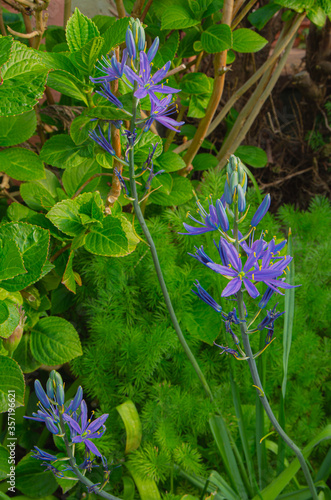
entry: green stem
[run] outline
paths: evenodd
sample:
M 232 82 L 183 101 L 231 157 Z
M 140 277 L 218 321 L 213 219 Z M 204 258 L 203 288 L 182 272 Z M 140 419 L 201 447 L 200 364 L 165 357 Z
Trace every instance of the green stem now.
M 134 210 L 147 241 L 150 247 L 151 252 L 155 268 L 161 288 L 164 298 L 171 320 L 180 342 L 200 381 L 203 387 L 205 392 L 212 402 L 213 398 L 213 395 L 205 377 L 202 372 L 193 354 L 188 345 L 182 332 L 175 313 L 172 304 L 164 279 L 154 242 L 147 226 L 138 201 L 138 197 L 135 180 L 134 179 L 134 148 L 132 148 L 129 153 L 129 165 L 130 179 L 131 195 L 134 200 L 133 202 Z M 138 100 L 134 97 L 133 105 L 133 109 L 130 129 L 133 133 L 135 126 Z
M 275 416 L 271 408 L 268 400 L 264 392 L 262 381 L 261 381 L 250 343 L 249 336 L 247 333 L 247 326 L 245 318 L 243 295 L 241 289 L 237 294 L 237 300 L 239 317 L 242 321 L 240 324 L 241 333 L 245 352 L 248 357 L 248 363 L 253 381 L 254 385 L 258 387 L 257 393 L 269 419 L 276 431 L 285 442 L 294 452 L 298 459 L 304 474 L 311 493 L 313 500 L 318 500 L 318 496 L 307 464 L 301 451 L 285 432 L 280 425 Z M 234 233 L 236 241 L 235 247 L 239 250 L 237 217 L 238 211 L 236 206 L 234 225 Z
M 63 418 L 61 414 L 59 414 L 60 424 L 67 453 L 70 463 L 71 467 L 72 467 L 75 474 L 79 480 L 81 482 L 89 488 L 95 485 L 94 483 L 88 479 L 81 473 L 76 464 L 76 461 L 66 435 L 66 431 L 64 422 Z M 96 485 L 96 495 L 100 496 L 109 500 L 121 500 L 121 499 L 110 494 L 100 489 Z

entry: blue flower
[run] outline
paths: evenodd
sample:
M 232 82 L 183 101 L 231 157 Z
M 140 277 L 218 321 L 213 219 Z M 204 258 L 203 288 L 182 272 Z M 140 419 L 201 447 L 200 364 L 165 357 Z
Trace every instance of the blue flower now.
M 31 456 L 34 458 L 45 461 L 50 461 L 52 462 L 58 460 L 58 458 L 57 457 L 46 452 L 42 450 L 36 446 L 34 446 L 34 447 L 36 451 L 34 451 L 35 454 Z
M 230 354 L 236 358 L 236 359 L 240 358 L 240 356 L 239 352 L 234 349 L 230 348 L 226 346 L 219 345 L 214 342 L 214 344 L 222 349 L 222 352 L 219 354 L 227 353 L 225 354 Z
M 188 253 L 188 254 L 206 266 L 208 266 L 209 263 L 213 263 L 212 259 L 206 254 L 202 246 L 199 248 L 195 246 L 196 252 L 195 254 Z
M 119 108 L 123 108 L 123 105 L 116 96 L 111 93 L 110 89 L 110 85 L 109 83 L 107 87 L 107 83 L 103 83 L 102 85 L 103 91 L 96 91 L 98 94 L 102 96 L 117 107 Z
M 125 135 L 127 139 L 126 149 L 125 154 L 125 158 L 127 162 L 128 160 L 128 155 L 130 150 L 134 147 L 135 141 L 137 136 L 136 129 L 134 129 L 132 133 L 130 130 L 124 130 L 124 133 L 121 135 Z
M 274 330 L 274 323 L 278 318 L 278 317 L 282 316 L 285 312 L 276 312 L 277 303 L 272 310 L 267 311 L 267 315 L 257 327 L 257 330 L 263 330 L 265 327 L 268 331 L 268 333 L 265 340 L 265 344 L 267 345 L 272 341 Z
M 197 291 L 196 291 L 192 289 L 191 291 L 207 304 L 213 308 L 216 312 L 221 312 L 222 308 L 209 294 L 200 284 L 198 280 L 195 281 L 194 285 L 197 289 Z
M 139 75 L 135 73 L 132 69 L 126 66 L 125 70 L 125 74 L 131 83 L 137 82 L 138 86 L 138 90 L 135 91 L 134 96 L 141 99 L 149 95 L 151 100 L 157 103 L 159 102 L 155 95 L 155 92 L 170 94 L 180 92 L 180 89 L 177 89 L 158 83 L 164 79 L 170 68 L 170 61 L 166 63 L 164 67 L 159 70 L 151 77 L 151 65 L 145 52 L 141 51 L 140 54 L 140 64 Z
M 116 155 L 116 154 L 111 144 L 111 128 L 109 123 L 108 132 L 108 141 L 105 137 L 102 132 L 100 125 L 98 127 L 100 136 L 98 135 L 96 131 L 90 131 L 89 133 L 89 137 L 105 150 L 107 152 L 113 156 Z
M 129 192 L 125 182 L 121 174 L 117 168 L 114 169 L 115 174 L 117 177 L 119 181 L 121 186 L 125 191 L 127 196 L 129 196 Z
M 157 102 L 153 100 L 151 102 L 151 109 L 150 116 L 146 122 L 144 129 L 145 132 L 149 130 L 150 127 L 155 120 L 162 124 L 162 125 L 176 132 L 180 131 L 176 127 L 182 126 L 185 122 L 184 121 L 178 122 L 168 116 L 173 114 L 177 106 L 169 106 L 172 99 L 171 95 L 168 96 Z
M 105 414 L 98 418 L 93 421 L 87 419 L 87 406 L 84 400 L 82 400 L 81 405 L 81 411 L 79 419 L 80 421 L 80 425 L 77 420 L 67 415 L 65 420 L 73 431 L 72 436 L 72 442 L 74 443 L 83 442 L 88 450 L 96 455 L 100 457 L 102 456 L 96 446 L 90 439 L 96 438 L 100 438 L 104 433 L 106 429 L 104 423 L 107 419 L 109 415 Z M 101 431 L 99 430 L 101 427 Z
M 151 63 L 153 60 L 157 52 L 159 45 L 159 37 L 156 37 L 149 50 L 147 54 L 148 61 Z
M 193 217 L 188 212 L 188 216 L 203 227 L 196 227 L 183 223 L 184 227 L 188 232 L 186 233 L 178 233 L 181 234 L 198 235 L 206 232 L 218 230 L 220 226 L 224 232 L 228 231 L 229 227 L 229 222 L 225 210 L 224 206 L 221 199 L 216 200 L 216 208 L 213 204 L 212 199 L 209 203 L 209 213 L 204 209 L 199 201 L 197 201 L 198 209 L 199 214 L 203 222 L 199 221 Z
M 243 284 L 251 297 L 256 299 L 260 294 L 253 282 L 263 282 L 269 286 L 275 287 L 276 292 L 278 287 L 283 287 L 284 282 L 277 280 L 285 271 L 293 257 L 287 256 L 275 263 L 270 262 L 270 258 L 264 258 L 263 253 L 263 241 L 260 240 L 255 252 L 251 253 L 243 266 L 241 258 L 234 246 L 230 244 L 222 237 L 222 246 L 228 262 L 228 266 L 218 264 L 211 262 L 206 262 L 206 266 L 230 280 L 230 282 L 222 292 L 222 296 L 226 297 L 237 293 Z M 259 262 L 262 256 L 262 263 Z
M 105 74 L 105 76 L 94 78 L 90 77 L 90 80 L 94 83 L 110 82 L 119 79 L 123 76 L 128 53 L 126 48 L 123 52 L 121 65 L 117 60 L 114 54 L 109 62 L 103 55 L 102 59 L 105 65 L 104 67 L 100 64 L 99 68 L 98 66 L 95 67 Z
M 126 41 L 126 45 L 129 55 L 130 59 L 135 60 L 136 58 L 136 47 L 134 38 L 132 32 L 130 28 L 128 28 L 126 32 L 125 41 Z

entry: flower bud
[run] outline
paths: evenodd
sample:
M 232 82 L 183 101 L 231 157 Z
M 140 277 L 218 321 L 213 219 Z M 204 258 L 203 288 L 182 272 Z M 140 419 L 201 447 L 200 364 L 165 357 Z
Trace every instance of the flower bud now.
M 37 378 L 34 383 L 35 392 L 42 405 L 46 408 L 50 408 L 50 402 L 39 380 Z
M 244 212 L 246 208 L 246 200 L 244 191 L 241 185 L 239 183 L 237 186 L 238 204 L 238 211 L 240 212 Z
M 216 211 L 218 220 L 220 223 L 222 230 L 225 232 L 229 230 L 229 222 L 225 209 L 221 200 L 219 198 L 216 202 Z
M 238 203 L 239 212 L 243 212 L 246 208 L 246 204 L 245 195 L 247 187 L 247 175 L 245 171 L 244 166 L 240 159 L 233 155 L 231 155 L 228 163 L 226 168 L 227 172 L 227 178 L 225 183 L 224 192 L 225 201 L 229 205 L 234 201 Z
M 46 417 L 45 422 L 45 424 L 48 430 L 53 434 L 58 434 L 59 430 L 58 428 L 50 417 Z
M 251 226 L 253 227 L 257 227 L 258 223 L 260 222 L 267 212 L 270 206 L 271 199 L 269 193 L 264 199 L 258 208 L 253 217 L 251 222 Z
M 50 377 L 47 381 L 46 385 L 46 389 L 48 397 L 53 400 L 54 400 L 55 394 L 54 395 L 53 381 Z
M 59 384 L 58 383 L 56 390 L 56 395 L 57 403 L 61 406 L 63 406 L 65 397 L 64 388 L 64 386 Z
M 75 397 L 72 402 L 71 406 L 71 410 L 75 412 L 80 405 L 83 397 L 83 391 L 81 386 L 79 386 L 76 393 Z
M 157 52 L 159 45 L 159 37 L 156 37 L 147 54 L 148 61 L 151 62 L 154 58 Z
M 136 48 L 133 35 L 129 27 L 127 30 L 125 40 L 126 38 L 126 47 L 128 51 L 130 59 L 136 60 Z
M 9 352 L 14 352 L 21 340 L 24 331 L 21 325 L 18 325 L 15 329 L 13 333 L 7 338 L 3 340 L 3 347 Z

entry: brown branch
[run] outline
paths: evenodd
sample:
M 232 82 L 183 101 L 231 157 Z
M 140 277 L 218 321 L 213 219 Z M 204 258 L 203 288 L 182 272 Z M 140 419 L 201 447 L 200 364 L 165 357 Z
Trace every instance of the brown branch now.
M 202 144 L 207 132 L 208 128 L 220 102 L 223 93 L 226 70 L 224 71 L 226 67 L 227 50 L 216 54 L 214 60 L 214 82 L 212 94 L 208 104 L 205 117 L 201 120 L 192 142 L 188 149 L 188 150 L 184 157 L 187 167 L 178 172 L 181 175 L 187 175 L 188 171 L 194 158 Z M 222 24 L 227 24 L 228 26 L 231 24 L 233 7 L 233 0 L 225 0 L 223 9 Z
M 70 242 L 60 249 L 52 256 L 50 257 L 49 261 L 52 262 L 53 262 L 68 249 L 71 247 L 71 242 Z
M 120 18 L 122 18 L 126 17 L 126 13 L 125 8 L 123 4 L 123 0 L 114 0 L 116 1 L 116 5 L 119 19 Z
M 65 0 L 64 6 L 64 10 L 63 25 L 65 29 L 67 24 L 67 23 L 69 19 L 71 16 L 72 5 L 71 4 L 71 0 Z
M 30 39 L 40 34 L 40 32 L 36 30 L 28 33 L 20 33 L 15 31 L 9 26 L 7 26 L 8 31 L 15 36 L 25 39 Z
M 3 36 L 7 36 L 7 34 L 3 19 L 3 10 L 1 5 L 0 8 L 0 31 L 2 35 Z
M 111 178 L 112 174 L 110 173 L 97 173 L 93 175 L 75 192 L 76 193 L 72 196 L 71 200 L 72 199 L 76 198 L 91 181 L 96 178 L 102 176 L 110 176 Z
M 143 7 L 144 1 L 145 0 L 136 0 L 133 6 L 131 14 L 131 17 L 138 18 L 140 17 L 141 11 Z
M 111 208 L 115 203 L 120 195 L 121 191 L 121 184 L 116 172 L 122 174 L 123 166 L 115 157 L 113 161 L 113 166 L 112 183 L 110 191 L 107 197 L 108 207 Z M 111 123 L 111 133 L 112 145 L 116 155 L 119 158 L 121 158 L 121 148 L 120 131 Z M 111 85 L 113 95 L 117 96 L 118 92 L 118 81 L 114 81 Z M 119 48 L 117 48 L 115 53 L 118 60 L 119 58 Z
M 314 169 L 314 167 L 310 167 L 306 169 L 301 171 L 290 174 L 283 178 L 277 180 L 273 182 L 266 184 L 261 184 L 260 187 L 263 191 L 266 188 L 271 187 L 276 185 L 281 184 L 287 180 L 288 180 L 295 176 L 301 175 L 309 171 Z
M 177 73 L 185 70 L 188 67 L 184 64 L 181 64 L 181 65 L 169 71 L 165 76 L 165 78 L 169 78 L 168 77 Z
M 152 4 L 153 0 L 148 0 L 145 8 L 143 11 L 143 12 L 140 18 L 141 22 L 143 22 L 147 14 L 149 9 Z
M 249 2 L 240 13 L 234 20 L 231 25 L 231 29 L 233 30 L 241 21 L 246 15 L 252 7 L 256 2 L 258 0 L 250 0 Z

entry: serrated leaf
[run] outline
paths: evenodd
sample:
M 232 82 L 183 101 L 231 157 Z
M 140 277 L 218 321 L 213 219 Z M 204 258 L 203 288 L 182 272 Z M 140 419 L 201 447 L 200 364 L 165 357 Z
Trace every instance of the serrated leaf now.
M 57 190 L 60 188 L 60 184 L 56 176 L 50 171 L 46 169 L 46 179 L 43 179 L 31 182 L 25 183 L 20 185 L 20 192 L 23 199 L 28 206 L 33 210 L 39 211 L 42 210 L 49 210 L 56 203 L 58 196 Z
M 184 7 L 183 5 L 174 5 L 169 9 L 165 10 L 162 16 L 161 27 L 162 30 L 175 29 L 183 29 L 194 26 L 199 24 L 199 20 L 195 19 L 189 9 Z
M 86 44 L 78 51 L 73 54 L 73 58 L 75 66 L 84 74 L 89 75 L 94 75 L 94 67 L 100 53 L 102 47 L 104 43 L 104 39 L 99 36 L 91 40 Z
M 233 44 L 232 49 L 237 52 L 241 53 L 245 53 L 256 52 L 262 49 L 268 42 L 266 39 L 257 33 L 249 29 L 245 28 L 241 28 L 236 30 L 232 33 L 233 37 Z
M 153 203 L 164 206 L 176 206 L 186 202 L 193 197 L 192 187 L 190 181 L 186 178 L 178 176 L 173 178 L 173 187 L 171 193 L 168 195 L 163 193 L 155 192 L 150 195 L 149 200 Z
M 311 9 L 308 10 L 307 16 L 310 21 L 317 26 L 322 27 L 325 25 L 326 20 L 327 16 L 323 9 L 318 5 L 313 5 Z
M 84 84 L 78 79 L 69 73 L 62 71 L 52 71 L 49 75 L 47 83 L 49 87 L 62 93 L 68 96 L 82 101 L 88 106 L 88 102 L 86 97 L 86 93 L 81 90 L 84 89 Z
M 221 52 L 230 49 L 232 44 L 232 34 L 231 30 L 229 26 L 225 24 L 216 24 L 209 27 L 202 33 L 201 38 L 201 43 L 204 51 L 211 54 Z
M 61 71 L 65 74 L 69 74 L 78 80 L 82 78 L 78 70 L 73 63 L 70 58 L 70 53 L 58 53 L 38 52 L 40 59 L 47 69 L 54 71 Z
M 67 199 L 62 201 L 58 203 L 48 212 L 47 217 L 59 230 L 66 234 L 70 236 L 78 236 L 86 230 L 83 225 L 79 216 L 79 205 L 76 200 Z
M 238 147 L 234 154 L 240 158 L 242 162 L 256 168 L 260 168 L 265 167 L 268 161 L 266 153 L 261 148 L 254 146 L 248 146 L 244 145 Z
M 9 449 L 1 445 L 0 446 L 0 480 L 2 480 L 8 477 L 10 472 L 10 464 L 11 462 L 9 453 Z M 0 499 L 1 500 L 1 496 Z
M 104 40 L 104 45 L 101 51 L 101 55 L 105 55 L 112 51 L 116 46 L 124 42 L 126 33 L 129 23 L 129 18 L 126 17 L 118 20 L 104 32 L 103 36 Z
M 205 170 L 216 167 L 218 163 L 217 157 L 207 153 L 202 153 L 197 155 L 196 155 L 192 163 L 194 170 Z
M 79 205 L 79 216 L 82 224 L 97 224 L 101 225 L 104 218 L 104 209 L 105 211 L 104 203 L 98 191 L 93 193 L 86 193 L 79 196 L 75 198 L 75 202 Z
M 135 147 L 135 162 L 139 163 L 143 163 L 147 158 L 152 149 L 153 145 L 157 145 L 156 149 L 153 156 L 153 160 L 159 157 L 163 150 L 163 146 L 162 139 L 158 136 L 154 134 L 150 131 L 143 133 L 142 137 L 139 141 L 137 147 Z M 123 142 L 124 144 L 124 139 Z
M 178 48 L 179 42 L 179 33 L 176 31 L 174 31 L 158 51 L 153 61 L 153 65 L 158 68 L 160 68 L 166 64 L 169 60 L 172 61 L 176 54 Z
M 273 2 L 271 2 L 249 14 L 248 18 L 249 22 L 259 30 L 261 30 L 274 15 L 279 9 L 280 11 L 280 6 Z
M 16 306 L 13 302 L 8 299 L 7 298 L 4 302 L 7 307 L 9 314 L 7 319 L 1 324 L 0 325 L 0 337 L 5 338 L 7 338 L 11 336 L 15 329 L 19 324 L 20 319 L 20 315 Z
M 36 129 L 36 114 L 34 110 L 32 110 L 17 116 L 0 117 L 0 147 L 13 146 L 21 143 L 28 140 L 34 133 Z
M 185 168 L 186 165 L 184 161 L 178 154 L 168 151 L 164 153 L 163 153 L 159 156 L 155 162 L 160 168 L 160 170 L 165 170 L 166 172 L 170 172 L 177 171 L 183 168 Z
M 46 318 L 42 318 L 33 328 L 31 334 L 31 351 L 36 360 L 43 364 L 49 365 L 49 366 L 66 363 L 76 357 L 82 355 L 82 350 L 78 334 L 74 327 L 66 320 L 59 317 L 51 316 Z
M 94 129 L 97 123 L 97 121 L 91 122 L 91 118 L 83 114 L 76 117 L 71 124 L 70 131 L 70 136 L 76 145 L 79 145 L 86 141 L 89 137 L 89 131 Z
M 13 43 L 14 39 L 10 36 L 3 37 L 3 35 L 0 39 L 0 67 L 7 62 L 10 57 Z
M 12 239 L 4 238 L 0 238 L 0 280 L 6 280 L 27 272 L 25 268 L 24 269 L 23 259 L 19 249 L 16 244 Z
M 47 27 L 47 29 L 45 33 L 46 45 L 46 49 L 47 53 L 49 53 L 53 51 L 54 47 L 55 47 L 60 44 L 65 43 L 66 43 L 65 31 L 63 27 L 57 26 L 52 26 L 52 25 Z
M 40 156 L 45 163 L 63 169 L 77 165 L 85 160 L 80 155 L 83 149 L 81 145 L 76 145 L 71 138 L 71 137 L 66 134 L 60 134 L 52 137 L 47 141 L 45 143 L 40 152 Z
M 210 99 L 210 95 L 195 95 L 193 94 L 190 99 L 190 102 L 188 111 L 187 116 L 195 118 L 203 118 L 205 115 L 205 111 L 208 105 L 209 99 Z
M 5 301 L 4 300 L 0 300 L 0 324 L 3 324 L 9 317 L 9 310 L 7 305 Z
M 74 253 L 75 252 L 71 251 L 69 257 L 61 283 L 70 291 L 74 293 L 76 293 L 76 284 L 75 275 L 73 269 L 73 263 Z
M 0 412 L 3 413 L 8 411 L 8 394 L 14 394 L 7 391 L 15 391 L 15 407 L 19 407 L 24 405 L 24 394 L 25 390 L 24 379 L 22 371 L 16 361 L 8 357 L 0 355 Z
M 133 251 L 139 242 L 139 240 L 134 233 L 131 225 L 125 216 L 107 216 L 104 220 L 102 227 L 93 227 L 90 232 L 87 234 L 84 247 L 90 252 L 97 255 L 118 257 L 127 255 Z
M 105 15 L 95 15 L 97 16 L 93 16 L 92 20 L 99 30 L 100 34 L 104 34 L 105 31 L 116 22 L 116 17 L 112 17 Z
M 32 109 L 37 102 L 42 97 L 46 83 L 48 71 L 41 63 L 38 54 L 24 45 L 18 42 L 14 42 L 9 60 L 1 67 L 1 71 L 2 83 L 0 87 L 0 115 L 5 116 L 10 116 L 22 113 Z
M 14 148 L 6 149 L 0 152 L 0 162 L 2 171 L 15 180 L 26 181 L 36 180 L 45 178 L 45 171 L 43 163 L 40 157 L 34 152 L 24 148 L 19 148 Z
M 93 178 L 94 175 L 101 173 L 102 168 L 95 159 L 87 159 L 81 163 L 66 170 L 65 171 L 62 178 L 63 186 L 68 196 L 71 197 L 90 179 L 92 179 L 84 188 L 82 191 L 83 193 L 95 190 L 100 181 L 100 177 Z
M 45 471 L 41 468 L 38 460 L 32 458 L 32 452 L 23 458 L 16 466 L 16 488 L 24 494 L 36 500 L 41 497 L 52 494 L 56 490 L 58 486 L 52 471 Z
M 25 373 L 30 373 L 38 369 L 42 364 L 36 361 L 32 355 L 30 345 L 30 334 L 24 334 L 19 344 L 15 350 L 13 354 L 13 358 L 20 366 L 24 374 Z
M 204 95 L 208 94 L 212 92 L 212 79 L 207 77 L 204 73 L 189 73 L 183 76 L 181 81 L 180 86 L 183 92 L 193 95 Z
M 15 277 L 2 282 L 1 286 L 6 290 L 12 292 L 21 290 L 34 283 L 41 277 L 42 270 L 47 258 L 50 236 L 48 231 L 39 227 L 20 222 L 11 222 L 0 225 L 0 238 L 9 239 L 14 240 L 23 258 L 23 263 L 27 273 L 19 275 Z
M 100 34 L 98 29 L 91 19 L 88 18 L 80 12 L 76 6 L 74 13 L 68 21 L 66 28 L 66 37 L 69 48 L 72 53 L 80 50 L 84 45 L 95 37 L 98 37 Z
M 128 114 L 124 111 L 122 109 L 118 108 L 113 105 L 99 105 L 86 111 L 86 115 L 92 118 L 96 118 L 106 120 L 123 120 L 128 119 Z

